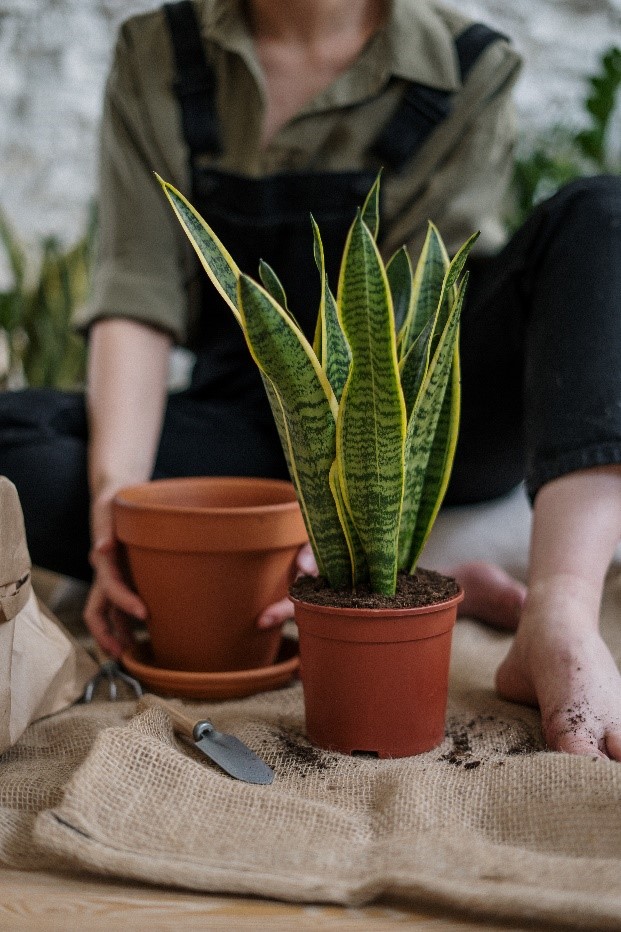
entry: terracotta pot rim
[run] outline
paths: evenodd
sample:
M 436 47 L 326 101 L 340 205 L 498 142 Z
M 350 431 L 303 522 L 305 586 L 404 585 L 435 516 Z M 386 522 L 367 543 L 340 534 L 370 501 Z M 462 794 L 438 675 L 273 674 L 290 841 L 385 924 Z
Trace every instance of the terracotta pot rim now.
M 116 492 L 114 500 L 116 506 L 130 511 L 146 513 L 155 512 L 162 514 L 195 515 L 210 515 L 219 516 L 234 515 L 242 517 L 260 516 L 267 514 L 295 512 L 299 507 L 296 495 L 290 500 L 260 505 L 225 506 L 169 504 L 155 500 L 133 500 L 133 495 L 139 495 L 141 491 L 159 484 L 174 484 L 177 480 L 172 478 L 154 480 L 125 487 Z M 195 478 L 202 483 L 230 485 L 251 483 L 263 486 L 281 487 L 288 490 L 293 488 L 290 482 L 284 480 L 254 477 L 209 476 L 211 477 L 178 477 L 185 482 L 189 478 Z
M 304 606 L 318 613 L 343 616 L 350 615 L 359 618 L 367 617 L 377 620 L 382 616 L 389 618 L 402 619 L 407 616 L 429 614 L 449 608 L 460 603 L 464 597 L 464 590 L 460 587 L 458 593 L 448 599 L 428 605 L 399 608 L 372 608 L 324 605 L 299 599 L 289 593 L 290 600 L 296 605 Z

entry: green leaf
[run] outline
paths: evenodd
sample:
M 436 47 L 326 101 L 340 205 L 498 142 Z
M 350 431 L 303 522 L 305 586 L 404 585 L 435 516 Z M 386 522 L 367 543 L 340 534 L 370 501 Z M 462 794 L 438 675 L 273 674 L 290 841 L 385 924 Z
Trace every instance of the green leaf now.
M 330 470 L 329 479 L 331 489 L 345 536 L 350 556 L 352 585 L 354 589 L 362 582 L 368 579 L 368 567 L 362 544 L 346 507 L 343 495 L 337 460 L 335 459 Z
M 302 329 L 288 305 L 285 291 L 283 286 L 273 269 L 264 260 L 260 260 L 259 271 L 259 276 L 265 289 L 270 295 L 288 314 L 295 323 L 299 329 Z
M 238 301 L 244 330 L 250 351 L 261 371 L 274 388 L 278 402 L 274 415 L 283 440 L 310 540 L 320 571 L 334 588 L 351 585 L 351 565 L 349 551 L 329 482 L 329 475 L 336 451 L 336 403 L 329 384 L 308 342 L 288 315 L 267 292 L 250 278 L 241 274 L 238 286 Z
M 289 311 L 287 300 L 284 288 L 277 275 L 268 263 L 261 259 L 259 266 L 259 277 L 265 289 L 276 302 L 285 310 Z
M 443 472 L 440 480 L 427 479 L 427 472 L 434 447 L 436 431 L 442 409 L 458 337 L 458 328 L 467 280 L 466 274 L 461 283 L 456 300 L 452 302 L 448 319 L 408 422 L 405 449 L 405 465 L 406 469 L 404 499 L 399 539 L 399 568 L 408 570 L 412 563 L 412 547 L 424 487 L 427 482 L 440 488 L 448 479 Z M 427 531 L 425 527 L 417 533 L 424 537 Z M 438 451 L 442 448 L 441 436 L 438 440 Z M 437 451 L 437 458 L 441 460 L 441 453 Z M 456 430 L 456 425 L 452 423 L 450 428 Z M 438 465 L 434 458 L 433 468 Z M 450 467 L 445 464 L 444 470 Z
M 380 170 L 365 200 L 362 210 L 362 219 L 376 241 L 379 233 L 380 213 L 380 206 L 379 202 L 380 194 L 380 183 L 382 171 Z
M 439 296 L 449 263 L 447 253 L 437 228 L 429 222 L 426 238 L 419 258 L 414 276 L 409 310 L 399 334 L 398 342 L 401 360 L 407 355 L 411 347 L 427 324 L 430 318 L 437 313 Z
M 427 323 L 425 327 L 411 346 L 407 354 L 400 362 L 400 379 L 406 407 L 406 415 L 409 420 L 429 366 L 431 339 L 436 319 L 432 317 Z
M 393 256 L 386 267 L 386 271 L 392 297 L 396 330 L 399 332 L 410 311 L 413 294 L 413 272 L 409 255 L 404 245 Z
M 216 289 L 230 307 L 237 320 L 241 323 L 237 302 L 237 286 L 240 270 L 223 244 L 209 226 L 181 193 L 156 173 L 157 178 L 163 189 L 177 217 L 197 254 L 200 261 Z
M 460 381 L 460 364 L 458 347 L 455 346 L 450 378 L 444 397 L 433 441 L 420 498 L 408 561 L 410 573 L 414 573 L 419 558 L 435 522 L 447 489 L 454 459 L 459 427 L 461 394 Z
M 314 251 L 315 261 L 321 277 L 321 293 L 319 313 L 321 346 L 320 358 L 322 367 L 333 389 L 336 399 L 340 399 L 349 372 L 350 362 L 350 351 L 338 318 L 336 303 L 329 287 L 326 273 L 323 247 L 320 232 L 315 220 L 311 217 L 314 239 Z
M 334 586 L 342 586 L 351 581 L 349 554 L 329 485 L 329 470 L 335 455 L 335 426 L 336 404 L 331 388 L 311 349 L 294 320 L 268 293 L 246 276 L 242 276 L 239 268 L 219 239 L 182 194 L 158 177 L 167 197 L 209 277 L 234 314 L 243 329 L 251 352 L 260 370 L 319 569 Z
M 463 244 L 451 261 L 444 280 L 436 314 L 434 332 L 432 336 L 431 349 L 432 357 L 436 350 L 441 336 L 444 332 L 446 324 L 451 312 L 452 303 L 456 300 L 457 295 L 456 286 L 457 281 L 463 270 L 470 251 L 480 234 L 476 232 Z
M 350 230 L 341 267 L 338 295 L 339 317 L 352 354 L 350 372 L 339 406 L 337 421 L 337 460 L 344 503 L 364 548 L 373 590 L 385 594 L 394 594 L 396 585 L 398 529 L 402 504 L 404 476 L 405 406 L 399 379 L 392 301 L 385 269 L 372 235 L 359 214 Z

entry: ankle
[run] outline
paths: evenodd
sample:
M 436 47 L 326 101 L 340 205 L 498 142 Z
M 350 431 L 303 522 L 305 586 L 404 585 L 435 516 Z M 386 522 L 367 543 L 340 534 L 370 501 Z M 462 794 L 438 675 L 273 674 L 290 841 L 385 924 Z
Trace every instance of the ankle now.
M 535 648 L 550 649 L 551 645 L 573 642 L 580 639 L 585 633 L 599 632 L 599 619 L 601 600 L 601 593 L 598 587 L 580 578 L 557 573 L 554 577 L 539 579 L 529 587 L 523 610 L 519 629 L 524 643 L 528 642 Z

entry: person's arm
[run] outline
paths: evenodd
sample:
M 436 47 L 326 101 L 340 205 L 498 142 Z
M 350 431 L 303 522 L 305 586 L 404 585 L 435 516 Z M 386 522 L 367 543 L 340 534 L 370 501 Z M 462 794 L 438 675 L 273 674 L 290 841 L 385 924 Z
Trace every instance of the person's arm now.
M 91 331 L 88 372 L 87 405 L 89 420 L 89 484 L 91 495 L 91 561 L 95 576 L 85 611 L 85 620 L 91 632 L 102 648 L 117 656 L 127 641 L 127 634 L 120 620 L 120 612 L 144 619 L 146 610 L 140 599 L 124 582 L 118 562 L 114 538 L 111 502 L 120 487 L 150 479 L 153 469 L 166 401 L 168 365 L 171 339 L 165 332 L 126 319 L 105 319 L 94 324 Z
M 175 142 L 176 103 L 162 92 L 172 81 L 172 61 L 162 12 L 128 21 L 121 27 L 105 94 L 100 146 L 97 259 L 93 277 L 91 299 L 76 323 L 90 331 L 90 347 L 87 398 L 89 417 L 89 482 L 92 499 L 91 514 L 93 584 L 85 610 L 86 623 L 103 650 L 118 656 L 127 636 L 122 613 L 144 618 L 146 608 L 123 580 L 112 532 L 111 501 L 119 487 L 150 479 L 161 429 L 166 396 L 169 350 L 173 340 L 182 343 L 186 336 L 187 297 L 185 292 L 187 243 L 153 173 L 154 171 L 183 188 L 186 157 L 181 140 Z M 157 120 L 152 119 L 157 100 Z

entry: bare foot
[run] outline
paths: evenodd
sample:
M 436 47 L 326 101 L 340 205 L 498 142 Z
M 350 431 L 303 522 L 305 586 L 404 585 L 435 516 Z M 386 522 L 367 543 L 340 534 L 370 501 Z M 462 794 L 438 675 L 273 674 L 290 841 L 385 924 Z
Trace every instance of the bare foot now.
M 478 619 L 493 626 L 511 630 L 517 628 L 526 595 L 526 586 L 513 578 L 498 566 L 485 562 L 472 562 L 458 565 L 441 571 L 455 578 L 464 590 L 464 598 L 459 607 L 459 615 Z
M 497 672 L 496 683 L 499 694 L 508 700 L 540 706 L 543 734 L 549 748 L 558 751 L 621 760 L 621 675 L 598 630 L 599 600 L 579 582 L 574 580 L 567 591 L 551 591 L 544 586 L 529 594 L 513 645 Z

